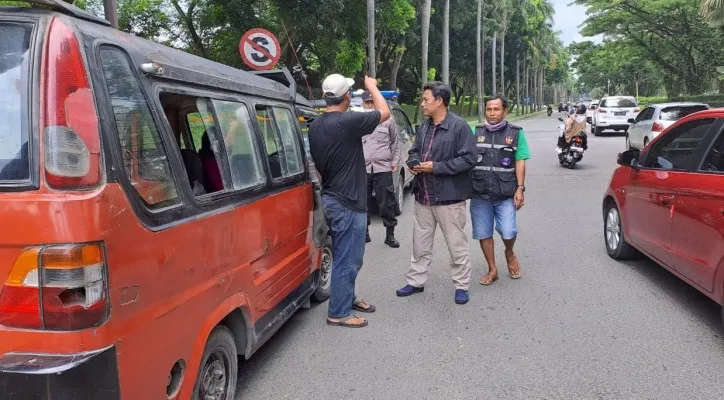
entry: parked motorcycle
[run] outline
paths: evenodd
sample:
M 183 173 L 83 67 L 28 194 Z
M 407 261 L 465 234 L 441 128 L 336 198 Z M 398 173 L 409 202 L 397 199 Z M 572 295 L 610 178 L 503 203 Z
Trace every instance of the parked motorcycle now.
M 559 125 L 559 145 L 555 148 L 558 155 L 559 163 L 565 167 L 571 169 L 575 168 L 576 163 L 581 162 L 586 147 L 584 142 L 585 137 L 581 136 L 577 136 L 572 139 L 570 143 L 565 143 L 564 134 L 565 136 L 565 124 Z M 563 118 L 558 118 L 560 122 L 564 122 Z

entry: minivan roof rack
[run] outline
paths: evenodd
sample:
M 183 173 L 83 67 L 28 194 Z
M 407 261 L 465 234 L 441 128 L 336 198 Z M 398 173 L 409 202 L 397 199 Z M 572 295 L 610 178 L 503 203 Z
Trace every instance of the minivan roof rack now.
M 72 4 L 61 0 L 20 0 L 31 4 L 32 5 L 40 5 L 53 10 L 76 18 L 95 23 L 107 26 L 110 26 L 110 22 L 100 17 L 94 15 L 84 10 L 83 10 Z

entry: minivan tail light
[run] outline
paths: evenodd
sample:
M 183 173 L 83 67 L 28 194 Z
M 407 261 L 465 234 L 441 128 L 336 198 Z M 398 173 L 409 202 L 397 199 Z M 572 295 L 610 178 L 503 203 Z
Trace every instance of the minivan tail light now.
M 68 331 L 85 329 L 101 324 L 106 318 L 109 308 L 106 264 L 102 244 L 80 244 L 76 245 L 41 246 L 24 250 L 16 260 L 0 293 L 0 325 L 11 327 L 33 329 L 64 330 Z
M 45 173 L 46 181 L 51 187 L 59 189 L 83 189 L 95 186 L 99 183 L 101 177 L 100 160 L 100 142 L 98 117 L 79 42 L 74 30 L 60 19 L 54 18 L 51 23 L 44 54 L 43 83 L 43 117 L 41 125 L 43 129 Z
M 652 126 L 652 131 L 655 132 L 661 132 L 664 130 L 664 126 L 660 123 L 659 122 L 655 122 Z

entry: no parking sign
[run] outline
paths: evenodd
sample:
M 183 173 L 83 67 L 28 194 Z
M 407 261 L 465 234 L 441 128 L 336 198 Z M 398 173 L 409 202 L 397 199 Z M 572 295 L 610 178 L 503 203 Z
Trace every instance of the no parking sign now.
M 259 28 L 248 30 L 242 37 L 239 46 L 240 55 L 246 65 L 255 70 L 268 70 L 273 68 L 277 63 L 281 56 L 281 48 L 278 40 L 273 34 L 266 30 Z

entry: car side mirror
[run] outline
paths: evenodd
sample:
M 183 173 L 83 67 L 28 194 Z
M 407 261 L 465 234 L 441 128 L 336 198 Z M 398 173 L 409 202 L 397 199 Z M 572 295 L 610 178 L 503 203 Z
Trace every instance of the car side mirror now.
M 618 154 L 617 162 L 619 165 L 626 166 L 636 168 L 638 164 L 638 160 L 640 156 L 640 150 L 636 149 L 631 149 Z
M 635 119 L 631 118 L 629 120 L 628 118 L 628 123 L 630 124 L 634 124 L 636 122 Z

